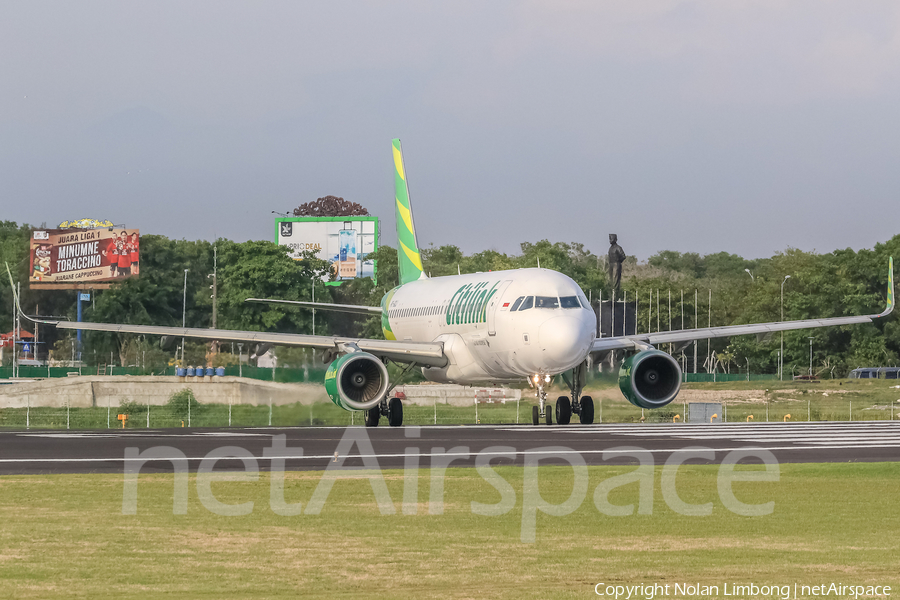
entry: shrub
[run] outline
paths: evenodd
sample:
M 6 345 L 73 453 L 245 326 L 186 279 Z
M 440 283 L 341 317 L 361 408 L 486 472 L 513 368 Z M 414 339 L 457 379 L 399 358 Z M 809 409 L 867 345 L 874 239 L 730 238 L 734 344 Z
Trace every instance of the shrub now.
M 118 414 L 124 414 L 128 415 L 128 419 L 126 422 L 126 427 L 131 427 L 135 420 L 142 416 L 146 416 L 147 406 L 126 398 L 122 398 L 119 403 Z
M 189 412 L 194 416 L 198 416 L 202 410 L 202 407 L 196 399 L 190 388 L 185 388 L 173 394 L 167 402 L 167 406 L 173 416 L 179 419 L 187 419 Z

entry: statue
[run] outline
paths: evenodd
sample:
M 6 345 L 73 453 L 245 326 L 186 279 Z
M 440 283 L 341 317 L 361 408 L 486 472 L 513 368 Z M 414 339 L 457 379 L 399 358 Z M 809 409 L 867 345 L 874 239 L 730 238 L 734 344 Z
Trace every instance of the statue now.
M 624 250 L 617 243 L 617 234 L 609 234 L 610 249 L 608 254 L 610 283 L 614 294 L 619 290 L 622 273 L 622 264 L 626 257 Z

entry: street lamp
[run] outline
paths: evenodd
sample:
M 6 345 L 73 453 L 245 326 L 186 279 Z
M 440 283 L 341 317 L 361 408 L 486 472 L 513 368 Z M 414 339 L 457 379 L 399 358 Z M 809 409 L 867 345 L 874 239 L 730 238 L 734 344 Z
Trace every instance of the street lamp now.
M 184 271 L 184 277 L 183 300 L 183 309 L 182 328 L 185 329 L 186 305 L 186 287 L 187 275 L 190 270 L 186 268 Z M 182 342 L 182 363 L 186 362 L 185 361 L 185 339 L 183 335 Z
M 813 337 L 809 337 L 810 349 L 810 362 L 809 373 L 810 379 L 812 378 L 813 354 Z
M 779 379 L 783 381 L 783 342 L 784 334 L 783 329 L 781 333 L 781 338 L 779 358 Z M 781 286 L 781 319 L 782 323 L 784 319 L 783 308 L 783 291 L 785 282 L 792 276 L 786 275 L 783 280 Z
M 750 268 L 746 268 L 743 270 L 749 274 L 747 275 L 750 275 L 752 281 L 755 281 L 755 279 L 752 273 L 749 269 Z

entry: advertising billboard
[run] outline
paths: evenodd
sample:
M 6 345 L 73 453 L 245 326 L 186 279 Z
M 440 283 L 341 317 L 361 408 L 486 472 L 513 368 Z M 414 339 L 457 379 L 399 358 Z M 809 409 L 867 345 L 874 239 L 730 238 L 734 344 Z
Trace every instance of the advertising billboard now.
M 378 218 L 371 216 L 348 216 L 344 217 L 296 217 L 276 219 L 276 244 L 289 247 L 292 259 L 300 260 L 302 251 L 314 251 L 317 257 L 332 264 L 332 278 L 339 281 L 363 277 L 375 278 L 376 266 L 373 260 L 368 260 L 367 255 L 377 250 Z
M 99 229 L 53 229 L 33 230 L 30 245 L 30 282 L 33 286 L 50 285 L 57 289 L 71 285 L 72 289 L 84 287 L 87 283 L 112 282 L 139 275 L 139 254 L 140 240 L 139 229 L 103 228 Z

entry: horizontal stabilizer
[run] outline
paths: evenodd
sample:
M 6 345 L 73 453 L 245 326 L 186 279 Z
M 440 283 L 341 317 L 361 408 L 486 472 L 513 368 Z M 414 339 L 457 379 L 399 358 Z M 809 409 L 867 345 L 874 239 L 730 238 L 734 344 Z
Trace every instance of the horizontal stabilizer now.
M 273 299 L 268 299 L 248 298 L 245 302 L 267 303 L 295 305 L 306 308 L 323 310 L 327 310 L 372 316 L 379 316 L 383 313 L 381 307 L 366 306 L 360 305 L 349 305 L 330 303 L 323 303 L 304 301 L 296 301 Z

